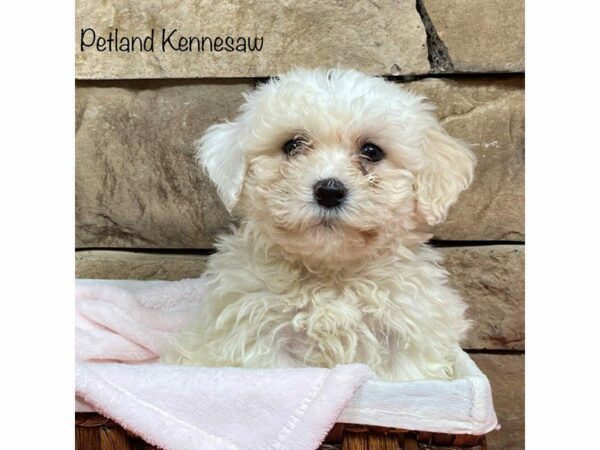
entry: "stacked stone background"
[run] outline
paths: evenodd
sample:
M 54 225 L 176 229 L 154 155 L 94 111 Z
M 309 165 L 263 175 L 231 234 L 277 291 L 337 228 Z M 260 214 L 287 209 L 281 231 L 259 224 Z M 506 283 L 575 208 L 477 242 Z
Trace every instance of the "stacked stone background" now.
M 227 230 L 230 220 L 210 183 L 194 163 L 192 143 L 210 124 L 233 117 L 242 100 L 241 94 L 259 81 L 294 66 L 350 67 L 387 77 L 429 97 L 437 107 L 437 115 L 450 134 L 469 142 L 479 158 L 475 182 L 453 208 L 447 222 L 433 230 L 435 244 L 441 246 L 452 281 L 468 301 L 474 328 L 465 346 L 492 383 L 496 408 L 503 429 L 489 434 L 490 449 L 524 449 L 524 110 L 524 0 L 403 0 L 322 2 L 309 0 L 294 4 L 269 0 L 261 2 L 193 2 L 189 0 L 115 0 L 107 2 L 77 0 L 76 43 L 81 27 L 93 27 L 98 33 L 116 28 L 127 34 L 145 33 L 151 28 L 174 27 L 189 35 L 263 34 L 265 41 L 261 53 L 235 54 L 179 53 L 121 54 L 76 50 L 76 276 L 87 278 L 176 279 L 200 275 L 217 233 Z

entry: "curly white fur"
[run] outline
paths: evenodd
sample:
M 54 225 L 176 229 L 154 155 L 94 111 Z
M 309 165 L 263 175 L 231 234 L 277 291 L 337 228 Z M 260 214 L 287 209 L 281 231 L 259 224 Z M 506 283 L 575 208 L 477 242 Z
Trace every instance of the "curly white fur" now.
M 268 367 L 323 366 L 357 362 L 367 363 L 382 379 L 398 380 L 453 377 L 453 353 L 468 328 L 463 300 L 448 286 L 440 255 L 424 244 L 429 237 L 423 227 L 441 222 L 460 192 L 471 183 L 475 159 L 464 144 L 446 135 L 422 97 L 410 93 L 393 83 L 352 70 L 295 70 L 265 83 L 249 94 L 235 121 L 211 126 L 199 142 L 198 158 L 216 185 L 225 207 L 240 214 L 241 224 L 232 234 L 221 238 L 207 268 L 209 286 L 204 313 L 197 324 L 178 341 L 180 363 L 220 366 Z M 346 203 L 336 210 L 321 208 L 312 197 L 315 182 L 332 176 L 343 182 L 349 191 Z M 376 164 L 363 160 L 358 151 L 366 141 L 382 148 L 386 157 Z M 287 155 L 281 150 L 284 142 L 299 136 L 307 144 L 296 155 Z

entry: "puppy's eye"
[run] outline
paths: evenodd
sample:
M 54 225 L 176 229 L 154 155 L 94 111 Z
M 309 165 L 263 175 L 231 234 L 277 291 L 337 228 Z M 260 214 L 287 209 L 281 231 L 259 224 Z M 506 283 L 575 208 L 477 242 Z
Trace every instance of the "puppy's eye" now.
M 368 160 L 372 162 L 377 162 L 382 160 L 384 156 L 384 152 L 380 148 L 374 144 L 370 143 L 365 143 L 362 147 L 360 152 L 363 157 Z
M 290 155 L 292 155 L 300 149 L 301 149 L 304 144 L 300 139 L 292 139 L 288 141 L 283 145 L 283 150 L 285 154 Z

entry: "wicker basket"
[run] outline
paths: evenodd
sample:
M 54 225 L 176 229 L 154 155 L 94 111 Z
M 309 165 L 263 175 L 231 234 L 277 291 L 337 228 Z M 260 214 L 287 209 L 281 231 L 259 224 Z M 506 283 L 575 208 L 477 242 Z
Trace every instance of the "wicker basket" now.
M 455 450 L 462 449 L 483 450 L 487 449 L 485 436 L 443 434 L 378 427 L 346 424 L 336 424 L 327 437 L 321 449 L 362 450 Z M 77 450 L 149 450 L 157 448 L 148 444 L 138 437 L 127 431 L 111 420 L 96 413 L 76 413 L 76 426 L 75 433 Z

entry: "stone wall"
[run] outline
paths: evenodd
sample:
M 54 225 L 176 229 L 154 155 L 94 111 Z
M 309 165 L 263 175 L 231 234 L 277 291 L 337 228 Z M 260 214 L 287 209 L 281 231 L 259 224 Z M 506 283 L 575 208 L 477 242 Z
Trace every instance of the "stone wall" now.
M 465 346 L 490 379 L 502 430 L 489 434 L 490 449 L 524 449 L 524 239 L 524 0 L 384 0 L 348 2 L 240 2 L 231 1 L 203 3 L 186 0 L 113 0 L 109 2 L 78 0 L 76 23 L 76 276 L 94 278 L 176 279 L 200 275 L 216 235 L 228 228 L 230 220 L 210 183 L 193 162 L 192 142 L 211 124 L 233 116 L 242 101 L 242 93 L 263 79 L 295 66 L 344 66 L 388 77 L 429 98 L 437 107 L 437 115 L 449 133 L 470 143 L 479 158 L 475 181 L 453 208 L 446 223 L 432 230 L 435 245 L 441 246 L 452 281 L 467 300 L 474 327 Z M 160 31 L 177 29 L 176 36 L 263 36 L 261 52 L 158 52 L 101 52 L 79 46 L 81 28 L 93 28 L 99 36 L 118 28 L 121 36 L 143 35 L 155 28 L 155 46 L 160 47 Z

